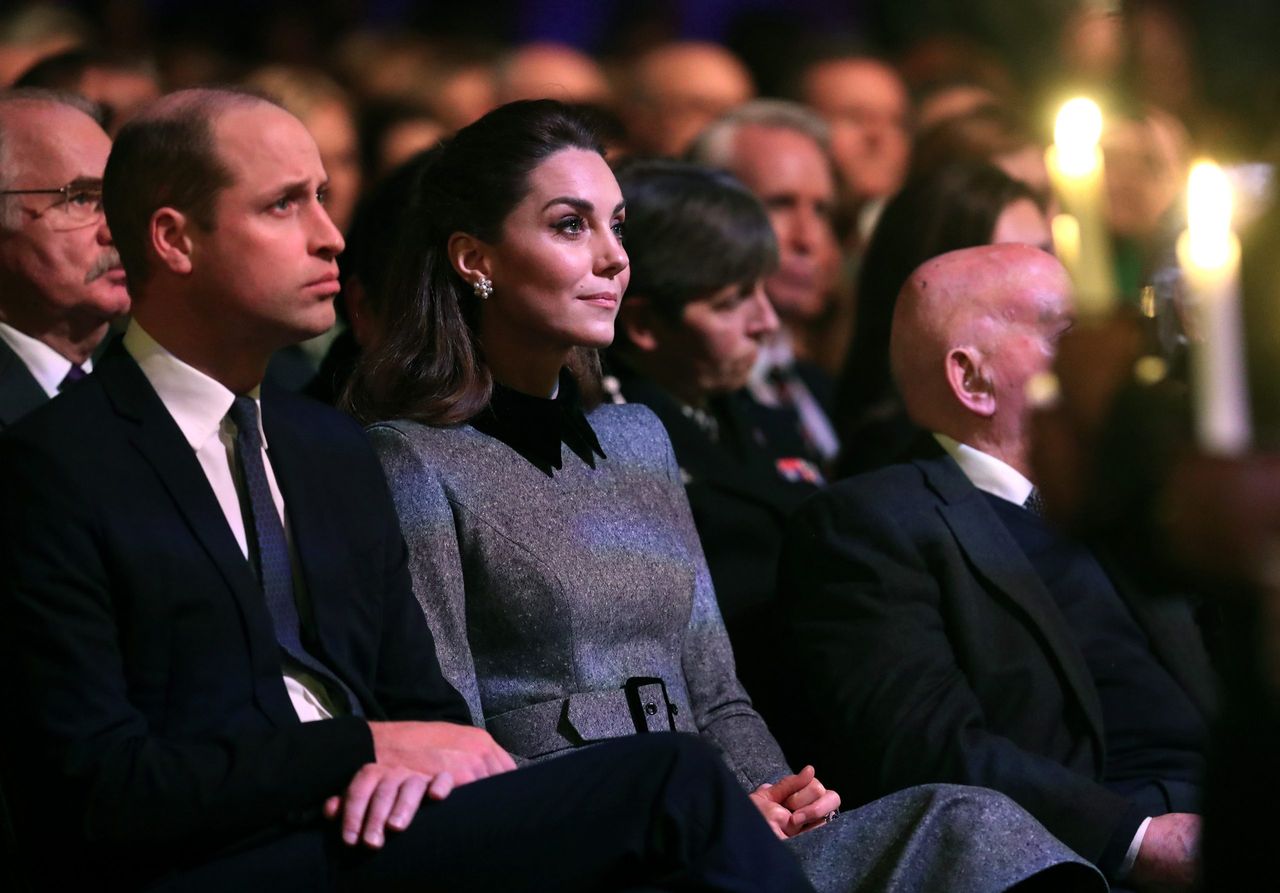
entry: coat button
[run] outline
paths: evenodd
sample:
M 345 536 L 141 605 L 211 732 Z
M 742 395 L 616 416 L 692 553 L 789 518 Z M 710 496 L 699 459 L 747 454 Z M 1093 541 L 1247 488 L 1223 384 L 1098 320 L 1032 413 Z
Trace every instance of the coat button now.
M 647 715 L 651 716 L 656 715 L 657 711 L 657 707 L 655 703 L 650 702 L 645 705 L 645 711 Z

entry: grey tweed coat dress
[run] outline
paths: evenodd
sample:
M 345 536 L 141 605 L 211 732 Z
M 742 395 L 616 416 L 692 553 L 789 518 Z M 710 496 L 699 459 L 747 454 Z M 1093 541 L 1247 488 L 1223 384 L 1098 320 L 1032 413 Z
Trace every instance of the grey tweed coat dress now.
M 501 440 L 467 425 L 437 428 L 403 420 L 376 424 L 368 430 L 385 469 L 408 547 L 414 588 L 434 634 L 441 668 L 469 705 L 474 724 L 485 727 L 516 759 L 538 760 L 619 735 L 672 729 L 700 735 L 718 749 L 747 791 L 790 773 L 780 748 L 736 678 L 733 658 L 670 443 L 658 419 L 646 407 L 604 405 L 587 416 L 605 455 L 593 467 L 565 448 L 562 467 L 549 476 Z M 912 788 L 839 816 L 834 822 L 791 839 L 793 849 L 819 891 L 998 891 L 1036 875 L 1046 889 L 1103 890 L 1102 877 L 1009 800 L 991 791 L 955 786 Z

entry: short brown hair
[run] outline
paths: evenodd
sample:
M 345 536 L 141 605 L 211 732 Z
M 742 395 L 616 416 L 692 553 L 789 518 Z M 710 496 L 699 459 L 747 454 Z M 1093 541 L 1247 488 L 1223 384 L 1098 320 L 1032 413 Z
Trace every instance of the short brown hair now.
M 117 135 L 104 173 L 103 200 L 108 223 L 130 283 L 137 285 L 150 275 L 147 245 L 151 218 L 159 208 L 170 207 L 182 212 L 206 230 L 212 229 L 217 195 L 234 181 L 216 150 L 212 124 L 217 117 L 233 107 L 272 101 L 258 94 L 235 88 L 181 90 L 161 99 L 126 124 Z

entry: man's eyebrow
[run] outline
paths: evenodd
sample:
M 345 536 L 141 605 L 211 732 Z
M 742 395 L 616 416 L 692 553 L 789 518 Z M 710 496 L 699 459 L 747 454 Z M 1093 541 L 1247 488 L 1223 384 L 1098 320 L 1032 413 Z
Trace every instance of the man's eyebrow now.
M 100 177 L 82 176 L 73 180 L 69 185 L 72 189 L 91 188 L 101 188 L 104 180 Z
M 595 209 L 594 204 L 587 200 L 571 196 L 559 196 L 550 200 L 543 206 L 542 210 L 544 211 L 557 204 L 565 204 L 584 214 L 591 214 Z M 616 205 L 612 213 L 615 215 L 624 209 L 626 203 L 624 199 Z
M 310 185 L 311 181 L 308 179 L 300 179 L 295 181 L 291 181 L 276 187 L 272 190 L 272 194 L 296 195 L 310 191 Z M 322 187 L 327 184 L 326 180 L 319 185 Z

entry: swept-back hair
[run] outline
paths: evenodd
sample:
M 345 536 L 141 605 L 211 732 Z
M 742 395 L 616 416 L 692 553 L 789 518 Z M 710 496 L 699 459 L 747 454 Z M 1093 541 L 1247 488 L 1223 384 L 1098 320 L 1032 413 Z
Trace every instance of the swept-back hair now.
M 462 231 L 490 244 L 500 242 L 503 222 L 530 189 L 529 176 L 537 165 L 558 151 L 573 148 L 604 153 L 588 116 L 553 99 L 512 102 L 492 111 L 442 144 L 421 176 L 413 206 L 401 234 L 383 295 L 376 301 L 382 309 L 382 333 L 375 347 L 362 357 L 344 399 L 348 408 L 364 422 L 405 417 L 438 427 L 467 421 L 488 406 L 493 380 L 477 337 L 478 300 L 451 264 L 447 248 L 451 235 Z M 601 401 L 599 358 L 594 350 L 576 349 L 569 362 L 587 406 Z

